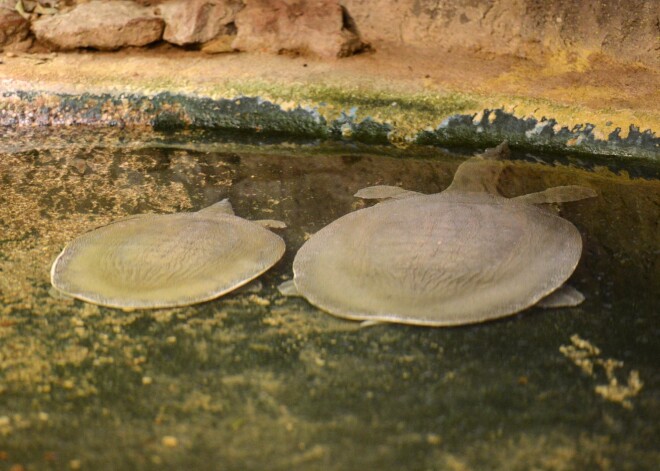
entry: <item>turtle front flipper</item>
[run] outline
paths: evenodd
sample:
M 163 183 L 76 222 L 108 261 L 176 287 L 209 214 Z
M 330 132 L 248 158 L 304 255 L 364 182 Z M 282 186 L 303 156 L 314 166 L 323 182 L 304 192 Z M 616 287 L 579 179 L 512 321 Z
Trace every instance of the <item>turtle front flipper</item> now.
M 576 289 L 568 285 L 563 285 L 555 291 L 539 301 L 536 305 L 543 308 L 575 307 L 583 302 L 585 298 L 583 294 Z
M 483 153 L 467 160 L 460 165 L 456 171 L 452 183 L 444 192 L 481 192 L 501 196 L 497 188 L 499 178 L 506 165 L 505 161 L 511 153 L 506 140 L 496 147 L 488 149 Z
M 576 201 L 597 196 L 597 193 L 592 189 L 587 187 L 575 185 L 568 185 L 549 188 L 540 192 L 532 193 L 512 198 L 513 200 L 531 204 L 538 204 L 559 203 Z
M 353 196 L 364 199 L 396 199 L 405 198 L 413 196 L 419 196 L 423 194 L 408 190 L 395 186 L 381 185 L 377 185 L 364 188 L 359 191 Z

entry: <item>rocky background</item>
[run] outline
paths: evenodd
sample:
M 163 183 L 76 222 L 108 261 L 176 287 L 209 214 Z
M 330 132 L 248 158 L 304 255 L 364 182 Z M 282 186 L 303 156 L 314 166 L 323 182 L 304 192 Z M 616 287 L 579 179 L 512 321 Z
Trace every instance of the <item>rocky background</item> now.
M 506 53 L 525 57 L 547 52 L 586 55 L 596 52 L 604 53 L 623 61 L 639 62 L 660 67 L 660 2 L 656 0 L 605 0 L 595 1 L 561 0 L 345 0 L 341 3 L 347 8 L 367 40 L 372 41 L 382 40 L 431 48 L 447 48 L 465 47 L 497 53 Z
M 605 0 L 600 2 L 519 0 L 124 0 L 0 0 L 0 48 L 8 52 L 38 52 L 84 48 L 111 50 L 131 46 L 145 46 L 162 41 L 181 47 L 196 48 L 209 53 L 245 51 L 318 56 L 325 58 L 343 57 L 367 50 L 391 45 L 443 51 L 459 48 L 525 57 L 547 54 L 585 57 L 593 53 L 602 53 L 623 62 L 634 62 L 660 68 L 660 11 L 657 0 Z
M 256 51 L 277 53 L 308 54 L 324 57 L 344 57 L 364 49 L 366 45 L 360 38 L 349 15 L 337 0 L 296 1 L 280 0 L 160 0 L 153 1 L 103 0 L 57 2 L 53 1 L 0 0 L 0 46 L 9 51 L 94 49 L 111 50 L 131 46 L 145 46 L 162 41 L 178 46 L 200 48 L 203 52 L 216 53 L 239 51 Z

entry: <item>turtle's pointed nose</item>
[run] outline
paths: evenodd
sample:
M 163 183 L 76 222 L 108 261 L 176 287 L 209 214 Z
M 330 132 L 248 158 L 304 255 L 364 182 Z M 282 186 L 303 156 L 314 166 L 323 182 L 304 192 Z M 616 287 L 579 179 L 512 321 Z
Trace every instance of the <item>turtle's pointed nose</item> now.
M 482 155 L 483 158 L 493 160 L 503 160 L 509 157 L 510 153 L 510 149 L 507 141 L 503 141 L 502 143 L 497 146 L 493 148 L 486 149 L 486 150 Z

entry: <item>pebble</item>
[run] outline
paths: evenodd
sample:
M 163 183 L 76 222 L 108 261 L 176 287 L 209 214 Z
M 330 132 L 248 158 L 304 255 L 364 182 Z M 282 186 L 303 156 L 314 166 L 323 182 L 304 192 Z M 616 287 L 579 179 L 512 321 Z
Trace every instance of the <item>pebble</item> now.
M 162 445 L 168 448 L 174 448 L 178 446 L 178 440 L 176 437 L 172 436 L 164 436 L 162 439 Z
M 268 299 L 261 297 L 257 295 L 252 295 L 248 298 L 250 302 L 251 302 L 261 306 L 268 306 L 270 305 L 270 301 Z

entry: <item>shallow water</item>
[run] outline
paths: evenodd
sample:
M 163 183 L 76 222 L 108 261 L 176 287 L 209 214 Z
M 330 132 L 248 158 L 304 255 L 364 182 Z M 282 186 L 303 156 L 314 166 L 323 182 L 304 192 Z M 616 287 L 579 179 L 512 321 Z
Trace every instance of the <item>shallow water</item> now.
M 361 187 L 383 183 L 429 193 L 444 190 L 465 154 L 425 148 L 409 150 L 330 144 L 219 143 L 197 135 L 133 140 L 121 134 L 104 136 L 94 132 L 80 134 L 74 142 L 46 135 L 0 140 L 0 470 L 20 463 L 27 469 L 295 469 L 561 470 L 575 469 L 652 470 L 660 460 L 657 441 L 660 430 L 659 310 L 660 276 L 660 183 L 657 165 L 616 161 L 587 165 L 574 158 L 517 154 L 499 184 L 508 197 L 567 183 L 594 187 L 600 197 L 562 205 L 560 213 L 579 228 L 585 243 L 583 258 L 570 282 L 587 296 L 578 308 L 548 310 L 534 308 L 502 320 L 458 328 L 426 328 L 395 325 L 360 326 L 323 313 L 301 299 L 282 298 L 275 287 L 290 276 L 293 257 L 305 238 L 336 218 L 365 204 L 351 197 Z M 285 220 L 286 257 L 254 285 L 221 299 L 188 308 L 125 312 L 58 297 L 49 287 L 49 266 L 66 243 L 77 235 L 132 213 L 192 211 L 228 196 L 237 215 L 251 219 Z

